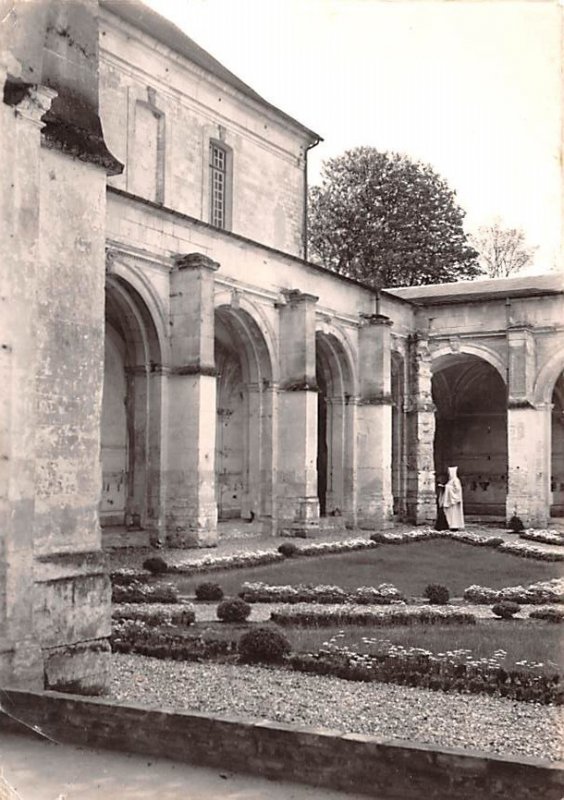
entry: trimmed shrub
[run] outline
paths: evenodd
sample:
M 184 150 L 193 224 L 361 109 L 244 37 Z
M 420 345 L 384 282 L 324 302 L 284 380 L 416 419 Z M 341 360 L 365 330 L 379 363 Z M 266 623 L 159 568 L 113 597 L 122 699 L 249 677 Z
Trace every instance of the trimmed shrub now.
M 278 552 L 287 558 L 292 557 L 298 553 L 298 547 L 294 543 L 290 542 L 283 542 L 278 548 Z
M 113 652 L 128 653 L 134 653 L 167 660 L 180 660 L 201 662 L 208 660 L 229 660 L 234 654 L 236 650 L 236 643 L 215 637 L 197 635 L 193 636 L 171 629 L 165 632 L 138 620 L 126 619 L 113 621 L 110 643 Z
M 525 530 L 524 524 L 520 518 L 515 513 L 511 518 L 508 523 L 508 529 L 515 533 L 520 533 Z
M 146 571 L 125 568 L 114 571 L 110 573 L 110 579 L 113 586 L 125 586 L 133 583 L 140 584 L 147 584 L 152 580 L 152 575 Z
M 158 575 L 162 574 L 166 572 L 168 568 L 166 561 L 160 556 L 154 556 L 146 559 L 143 563 L 143 568 L 149 571 L 154 575 Z
M 506 600 L 495 604 L 491 609 L 494 614 L 502 619 L 511 619 L 514 615 L 520 611 L 521 606 L 515 602 Z
M 192 605 L 178 603 L 173 605 L 159 604 L 122 604 L 114 605 L 112 611 L 112 619 L 116 621 L 133 620 L 143 622 L 147 627 L 168 626 L 189 626 L 195 622 L 195 614 Z
M 554 623 L 564 623 L 564 610 L 559 608 L 549 608 L 541 608 L 533 610 L 529 614 L 529 618 L 538 619 Z
M 113 584 L 112 589 L 112 603 L 179 603 L 179 596 L 177 588 L 173 584 L 167 583 L 143 584 L 135 581 L 126 585 Z
M 250 630 L 244 634 L 239 641 L 238 648 L 239 653 L 242 660 L 248 663 L 280 663 L 290 651 L 290 644 L 286 637 L 278 631 L 271 628 L 263 627 L 259 627 Z
M 442 585 L 436 584 L 428 584 L 424 591 L 424 596 L 428 599 L 430 604 L 435 605 L 445 605 L 449 603 L 450 595 L 448 588 Z
M 270 617 L 271 621 L 281 626 L 316 627 L 340 627 L 350 625 L 370 627 L 447 624 L 460 625 L 476 623 L 476 617 L 471 613 L 446 609 L 410 609 L 406 606 L 401 610 L 381 611 L 364 606 L 341 606 L 337 608 L 327 608 L 310 604 L 300 604 L 293 606 L 284 607 L 276 611 L 272 611 Z
M 217 606 L 217 618 L 223 622 L 244 622 L 249 616 L 251 612 L 251 606 L 243 600 L 238 598 L 224 600 Z
M 198 600 L 207 601 L 218 601 L 223 599 L 224 593 L 220 585 L 214 582 L 202 582 L 195 587 L 195 595 Z

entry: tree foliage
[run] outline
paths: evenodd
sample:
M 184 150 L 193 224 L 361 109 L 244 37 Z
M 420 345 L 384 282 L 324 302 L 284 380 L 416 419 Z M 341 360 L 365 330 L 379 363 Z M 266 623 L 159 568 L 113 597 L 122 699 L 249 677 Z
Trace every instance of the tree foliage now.
M 475 251 L 469 244 L 463 228 L 464 211 L 457 204 L 454 193 L 445 181 L 428 165 L 412 161 L 404 155 L 390 152 L 381 152 L 371 147 L 359 147 L 325 162 L 322 169 L 322 185 L 311 189 L 309 198 L 308 237 L 311 257 L 329 268 L 377 287 L 426 284 L 474 278 L 479 272 Z
M 521 229 L 503 227 L 499 219 L 495 219 L 491 224 L 479 227 L 477 232 L 471 238 L 472 245 L 478 252 L 480 265 L 488 277 L 494 278 L 507 277 L 518 272 L 531 263 L 535 248 L 527 247 L 524 233 Z

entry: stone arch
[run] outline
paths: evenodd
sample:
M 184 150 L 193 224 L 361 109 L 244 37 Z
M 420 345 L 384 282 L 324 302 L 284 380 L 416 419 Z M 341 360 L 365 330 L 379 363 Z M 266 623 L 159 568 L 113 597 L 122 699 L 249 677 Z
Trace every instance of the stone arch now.
M 472 356 L 481 359 L 491 365 L 499 374 L 504 383 L 507 384 L 507 372 L 508 368 L 506 360 L 498 353 L 491 348 L 483 344 L 465 342 L 456 342 L 456 347 L 448 346 L 444 346 L 431 350 L 431 368 L 433 372 L 437 372 L 447 364 L 454 363 L 458 360 L 463 359 L 465 355 Z
M 153 535 L 159 531 L 162 508 L 161 498 L 162 370 L 163 355 L 157 325 L 151 311 L 137 290 L 120 276 L 112 272 L 106 279 L 106 351 L 101 440 L 101 456 L 103 481 L 100 515 L 102 525 L 121 525 L 148 528 Z
M 272 348 L 264 334 L 264 326 L 241 304 L 219 304 L 215 311 L 215 359 L 218 376 L 217 393 L 216 460 L 216 494 L 220 521 L 232 518 L 253 519 L 271 519 L 273 514 L 273 373 Z
M 264 310 L 242 293 L 224 290 L 217 293 L 214 298 L 214 305 L 216 310 L 223 309 L 224 313 L 231 312 L 235 318 L 239 319 L 242 325 L 247 325 L 252 332 L 253 337 L 261 344 L 259 352 L 261 360 L 268 366 L 272 383 L 277 384 L 279 380 L 279 372 L 277 338 L 273 327 Z
M 355 408 L 354 401 L 357 387 L 355 369 L 345 337 L 335 327 L 321 323 L 316 332 L 316 377 L 318 389 L 318 424 L 317 473 L 318 495 L 321 516 L 346 518 L 353 522 L 354 510 L 354 412 Z
M 106 286 L 130 287 L 142 302 L 139 306 L 144 316 L 146 324 L 153 330 L 158 346 L 158 352 L 163 363 L 169 363 L 169 335 L 167 318 L 167 313 L 160 298 L 151 283 L 141 270 L 127 263 L 117 254 L 107 260 Z
M 476 353 L 447 350 L 435 351 L 432 366 L 432 388 L 435 416 L 434 460 L 437 478 L 445 473 L 448 465 L 457 464 L 463 485 L 465 505 L 468 514 L 480 516 L 504 516 L 507 491 L 507 389 L 499 363 L 493 358 L 484 358 Z
M 550 403 L 554 389 L 559 377 L 564 370 L 564 346 L 547 358 L 544 363 L 538 371 L 533 394 L 535 403 Z

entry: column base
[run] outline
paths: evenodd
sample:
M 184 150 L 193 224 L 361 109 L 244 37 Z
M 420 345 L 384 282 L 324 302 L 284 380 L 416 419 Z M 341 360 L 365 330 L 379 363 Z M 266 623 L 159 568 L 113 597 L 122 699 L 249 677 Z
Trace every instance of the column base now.
M 217 546 L 219 538 L 218 534 L 217 525 L 212 529 L 205 528 L 199 529 L 183 528 L 177 527 L 173 530 L 168 530 L 166 534 L 166 547 L 173 548 L 187 549 L 213 547 Z
M 0 685 L 21 689 L 40 690 L 44 689 L 44 668 L 43 655 L 40 644 L 36 641 L 30 638 L 16 643 L 9 649 L 0 652 Z
M 417 525 L 435 524 L 437 513 L 437 502 L 435 492 L 422 492 L 417 495 L 407 498 L 407 519 Z
M 105 638 L 94 641 L 53 648 L 44 651 L 45 675 L 45 689 L 75 694 L 90 695 L 99 695 L 104 694 L 109 684 L 110 672 L 110 655 L 111 649 L 109 643 Z
M 296 497 L 294 498 L 283 498 L 278 505 L 280 513 L 276 526 L 279 535 L 300 538 L 309 538 L 318 536 L 320 531 L 319 520 L 319 502 L 317 497 Z

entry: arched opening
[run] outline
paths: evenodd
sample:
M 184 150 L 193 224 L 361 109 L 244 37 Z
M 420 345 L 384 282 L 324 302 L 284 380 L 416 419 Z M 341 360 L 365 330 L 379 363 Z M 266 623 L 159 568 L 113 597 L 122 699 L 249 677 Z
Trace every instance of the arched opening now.
M 217 389 L 216 460 L 216 496 L 219 520 L 240 519 L 250 520 L 272 518 L 272 374 L 270 354 L 263 334 L 258 325 L 248 312 L 228 306 L 220 306 L 215 313 L 215 360 L 218 379 Z
M 405 384 L 404 359 L 400 353 L 393 351 L 391 355 L 391 384 L 392 406 L 392 481 L 393 511 L 400 519 L 404 519 L 407 513 L 406 504 L 406 492 L 405 488 L 406 478 L 404 416 L 403 412 L 405 391 Z
M 551 497 L 550 517 L 564 517 L 564 371 L 557 379 L 552 395 L 551 475 Z
M 343 346 L 336 336 L 329 333 L 317 332 L 316 337 L 316 376 L 318 391 L 317 486 L 321 517 L 338 517 L 349 516 L 353 508 L 352 496 L 353 486 L 353 426 L 351 412 L 352 378 L 347 357 Z
M 498 371 L 491 365 L 477 356 L 459 353 L 440 357 L 433 365 L 432 391 L 436 412 L 436 424 L 434 444 L 434 459 L 437 478 L 445 477 L 448 465 L 457 465 L 464 491 L 464 503 L 466 514 L 481 517 L 504 517 L 507 488 L 507 432 L 506 387 Z
M 160 511 L 160 417 L 161 410 L 160 383 L 161 352 L 155 326 L 150 311 L 136 290 L 118 276 L 108 276 L 106 291 L 106 310 L 104 381 L 101 422 L 101 445 L 102 491 L 100 505 L 100 522 L 103 527 L 114 526 L 157 528 Z

